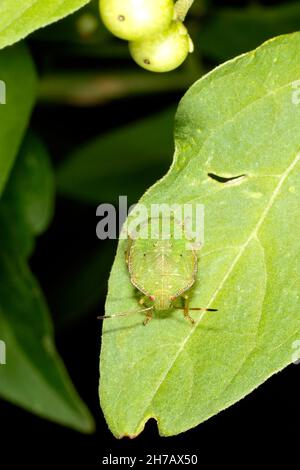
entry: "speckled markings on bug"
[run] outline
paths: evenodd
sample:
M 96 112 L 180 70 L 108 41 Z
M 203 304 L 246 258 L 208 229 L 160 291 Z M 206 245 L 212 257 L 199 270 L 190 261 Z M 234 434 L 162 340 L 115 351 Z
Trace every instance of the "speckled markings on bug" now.
M 184 234 L 184 229 L 180 232 L 184 235 L 179 239 L 175 238 L 174 230 L 171 229 L 169 239 L 163 239 L 161 237 L 157 239 L 153 238 L 146 239 L 137 237 L 132 239 L 129 234 L 128 247 L 126 253 L 126 259 L 131 282 L 143 295 L 140 300 L 140 304 L 152 307 L 147 311 L 146 324 L 151 318 L 154 311 L 168 310 L 173 308 L 175 300 L 182 297 L 184 301 L 184 316 L 193 323 L 194 321 L 189 314 L 189 297 L 188 292 L 195 282 L 197 272 L 198 262 L 197 254 L 193 248 L 186 249 L 188 240 Z M 147 222 L 150 228 L 152 221 L 150 217 Z M 178 222 L 173 220 L 174 225 Z

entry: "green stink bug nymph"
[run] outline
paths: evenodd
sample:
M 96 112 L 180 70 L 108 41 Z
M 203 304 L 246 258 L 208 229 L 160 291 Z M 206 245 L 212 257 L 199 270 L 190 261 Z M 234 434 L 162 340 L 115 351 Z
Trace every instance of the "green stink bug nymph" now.
M 193 325 L 194 321 L 189 314 L 190 310 L 204 310 L 215 311 L 215 309 L 195 308 L 189 308 L 189 292 L 195 282 L 198 266 L 198 258 L 196 253 L 186 236 L 180 237 L 183 232 L 175 229 L 184 227 L 173 218 L 167 236 L 162 235 L 162 227 L 165 219 L 156 219 L 150 218 L 143 224 L 144 232 L 148 235 L 151 228 L 151 237 L 129 235 L 128 245 L 125 256 L 131 283 L 141 293 L 140 304 L 145 307 L 139 311 L 146 312 L 146 317 L 144 324 L 148 323 L 152 318 L 153 312 L 177 309 L 183 309 L 184 315 Z M 103 316 L 99 318 L 110 318 L 115 316 L 126 315 L 138 312 L 126 312 L 121 314 Z M 176 306 L 175 300 L 182 299 L 184 303 L 184 307 Z M 153 230 L 157 221 L 156 228 Z

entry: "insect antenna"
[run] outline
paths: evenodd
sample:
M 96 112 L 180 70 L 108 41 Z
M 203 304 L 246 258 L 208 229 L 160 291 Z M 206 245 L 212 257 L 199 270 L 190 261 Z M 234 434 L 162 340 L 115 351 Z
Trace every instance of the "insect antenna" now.
M 218 309 L 206 308 L 195 308 L 189 307 L 188 310 L 197 311 L 209 311 L 213 312 L 218 311 Z M 183 307 L 173 307 L 176 309 L 185 310 L 185 308 Z
M 195 310 L 200 311 L 198 310 L 203 311 L 208 311 L 213 312 L 218 311 L 218 309 L 206 308 L 189 308 L 189 310 Z
M 96 318 L 102 320 L 111 318 L 116 317 L 125 316 L 129 316 L 129 315 L 143 312 L 151 310 L 154 307 L 148 307 L 143 309 L 131 311 L 119 313 L 114 314 L 110 315 L 107 315 L 99 316 Z

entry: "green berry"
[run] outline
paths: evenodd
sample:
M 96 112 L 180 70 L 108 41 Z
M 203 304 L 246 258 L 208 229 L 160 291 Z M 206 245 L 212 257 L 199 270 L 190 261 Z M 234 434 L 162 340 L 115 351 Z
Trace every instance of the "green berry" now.
M 159 31 L 166 29 L 170 24 L 174 15 L 174 4 L 173 0 L 100 0 L 100 13 L 105 26 L 116 36 L 122 39 L 129 40 L 136 40 L 146 36 L 152 35 Z
M 167 72 L 176 68 L 182 64 L 186 58 L 189 52 L 192 52 L 193 46 L 191 39 L 185 26 L 179 21 L 174 21 L 169 28 L 155 35 L 136 41 L 130 42 L 129 46 L 132 57 L 138 65 L 152 72 Z

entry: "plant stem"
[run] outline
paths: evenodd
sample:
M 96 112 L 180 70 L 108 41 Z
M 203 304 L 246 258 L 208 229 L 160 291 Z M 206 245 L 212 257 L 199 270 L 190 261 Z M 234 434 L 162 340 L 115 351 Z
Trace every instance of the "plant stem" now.
M 177 0 L 175 4 L 175 10 L 176 18 L 183 22 L 184 21 L 187 14 L 194 1 L 195 0 Z
M 130 96 L 147 95 L 156 93 L 175 92 L 186 88 L 202 75 L 203 71 L 195 70 L 187 64 L 186 68 L 179 72 L 174 72 L 167 75 L 160 74 L 160 76 L 145 74 L 142 72 L 122 71 L 81 73 L 62 71 L 43 76 L 40 81 L 39 92 L 39 100 L 43 102 L 54 103 L 64 103 L 73 106 L 97 106 L 118 99 Z

